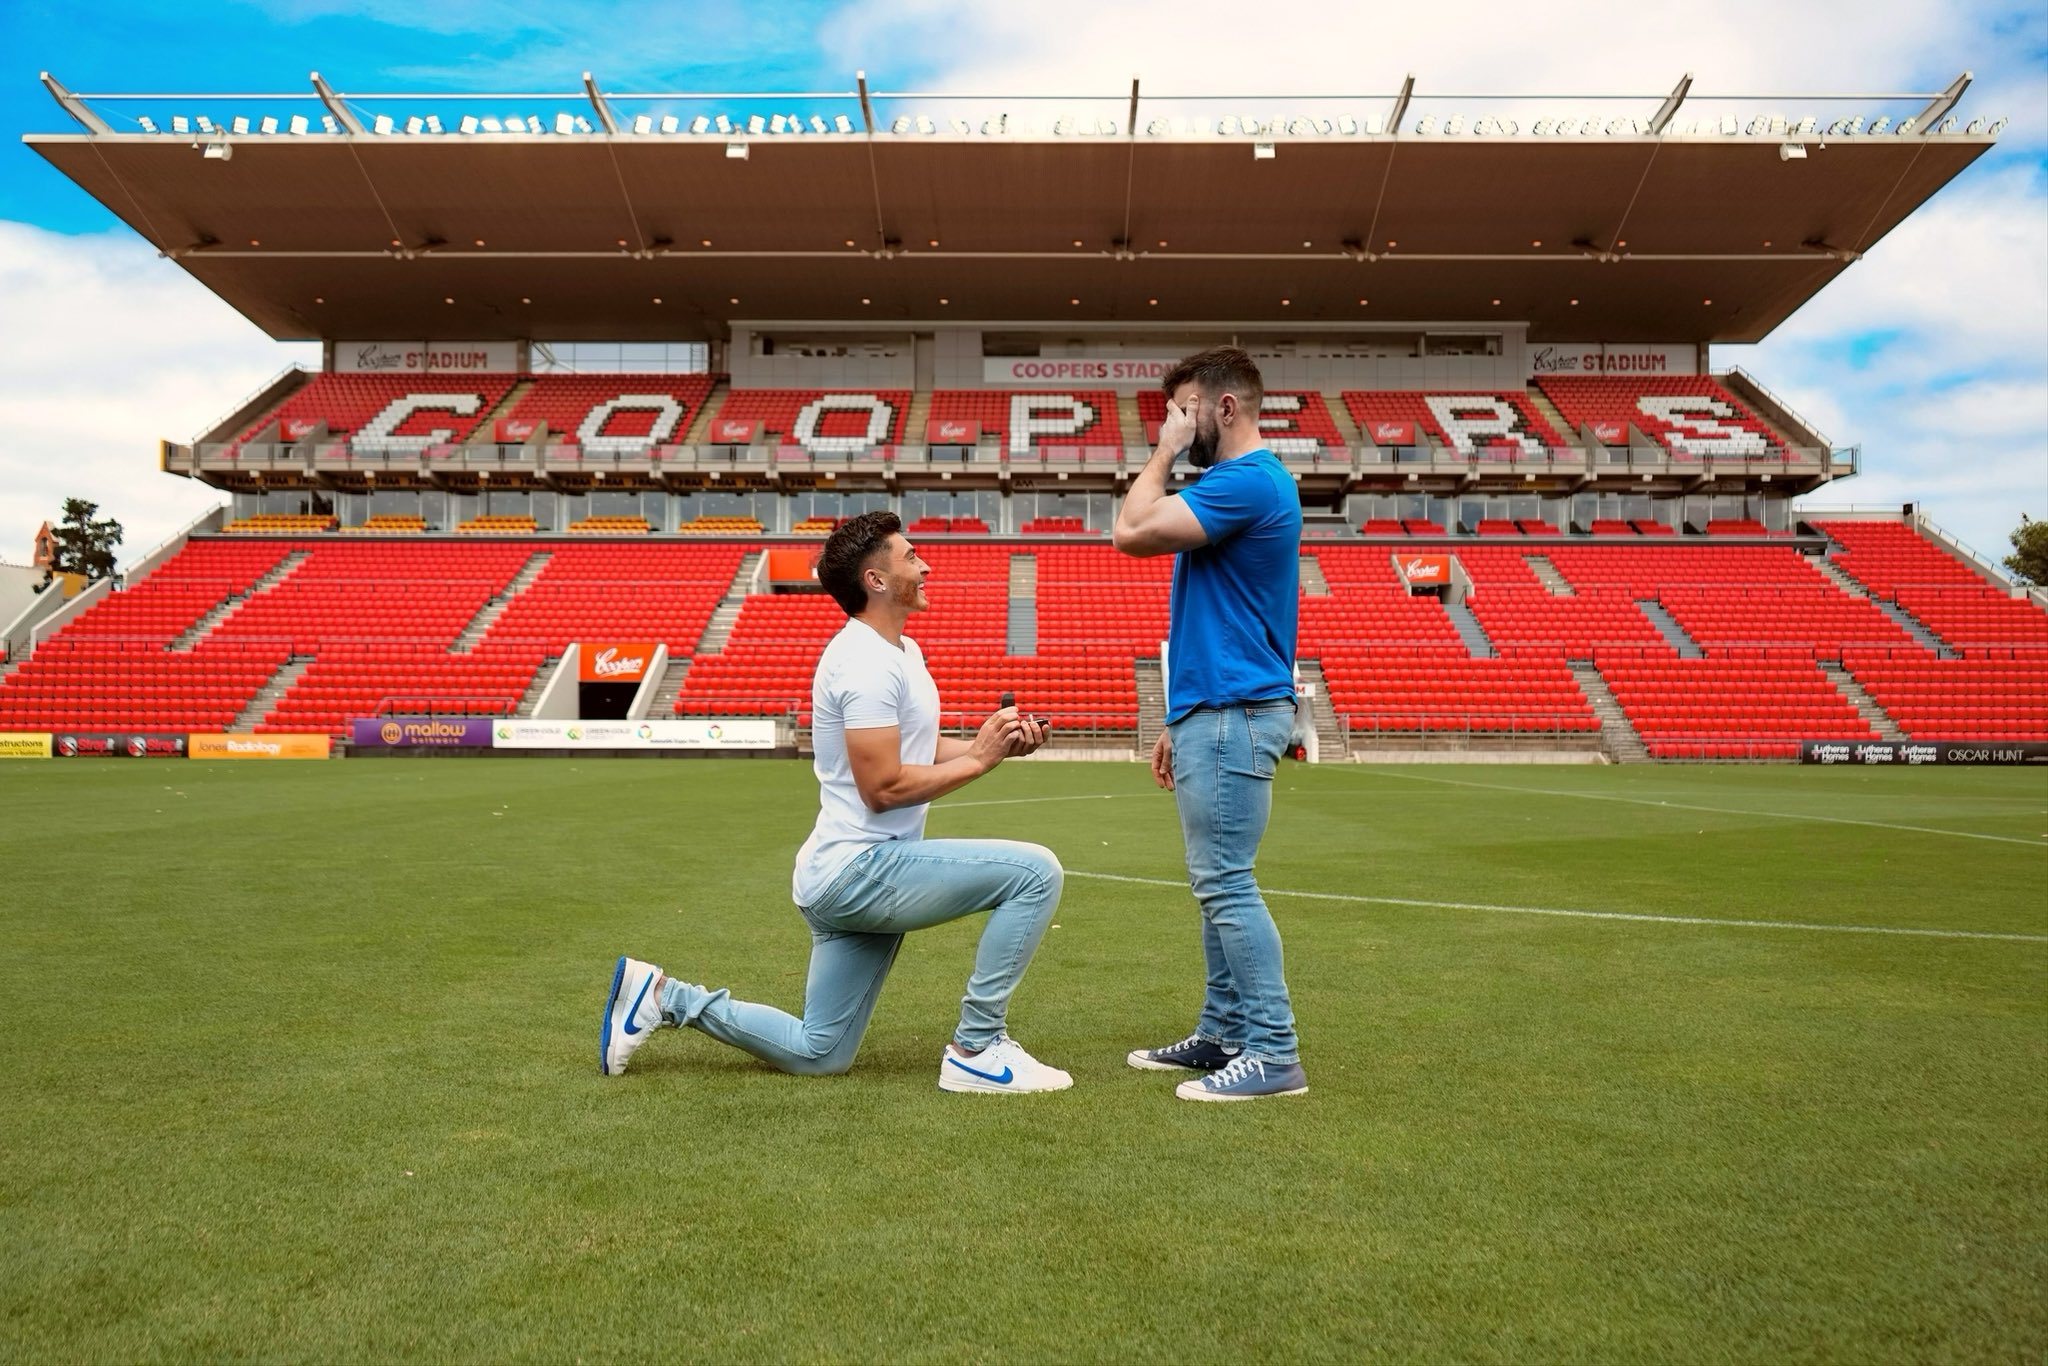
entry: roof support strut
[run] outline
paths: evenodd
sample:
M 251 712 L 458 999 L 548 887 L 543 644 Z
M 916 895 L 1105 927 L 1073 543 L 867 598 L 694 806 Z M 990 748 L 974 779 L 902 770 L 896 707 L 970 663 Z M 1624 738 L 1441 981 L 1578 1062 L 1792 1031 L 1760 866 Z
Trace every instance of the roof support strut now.
M 366 130 L 346 104 L 323 79 L 318 71 L 310 73 L 310 80 L 317 94 L 328 111 L 350 136 L 363 136 Z
M 594 109 L 600 123 L 607 134 L 615 136 L 619 133 L 619 127 L 605 99 L 595 83 L 592 73 L 586 70 L 582 75 L 583 85 L 587 96 Z
M 1648 130 L 1651 135 L 1661 135 L 1684 102 L 1694 78 L 1692 73 L 1688 72 L 1683 77 L 1652 118 Z
M 41 82 L 61 107 L 88 130 L 96 134 L 111 134 L 113 129 L 49 73 L 45 71 L 40 73 Z
M 1930 135 L 1936 131 L 1939 121 L 1953 109 L 1973 80 L 1973 72 L 1965 71 L 1913 119 L 1913 126 L 1923 136 Z

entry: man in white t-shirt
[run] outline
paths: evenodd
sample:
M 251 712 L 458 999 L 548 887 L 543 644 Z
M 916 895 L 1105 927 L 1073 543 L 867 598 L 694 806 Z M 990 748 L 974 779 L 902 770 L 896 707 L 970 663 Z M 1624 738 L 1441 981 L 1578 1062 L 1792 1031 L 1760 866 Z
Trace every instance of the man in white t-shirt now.
M 1064 870 L 1050 849 L 1006 840 L 926 840 L 927 804 L 989 772 L 1006 757 L 1033 752 L 1044 744 L 1044 727 L 1006 706 L 986 719 L 971 742 L 939 736 L 940 698 L 916 643 L 902 634 L 908 615 L 927 606 L 923 584 L 929 572 L 889 512 L 854 517 L 833 532 L 819 557 L 818 579 L 850 616 L 820 657 L 813 684 L 814 769 L 822 790 L 816 827 L 798 854 L 791 891 L 814 937 L 802 1018 L 667 976 L 657 966 L 621 956 L 601 1019 L 600 1070 L 615 1076 L 659 1025 L 691 1026 L 794 1074 L 837 1074 L 850 1068 L 904 934 L 989 910 L 962 1004 L 959 1024 L 939 1063 L 939 1087 L 952 1091 L 1019 1093 L 1066 1089 L 1072 1077 L 1035 1059 L 1005 1033 L 1007 1005 L 1058 906 Z

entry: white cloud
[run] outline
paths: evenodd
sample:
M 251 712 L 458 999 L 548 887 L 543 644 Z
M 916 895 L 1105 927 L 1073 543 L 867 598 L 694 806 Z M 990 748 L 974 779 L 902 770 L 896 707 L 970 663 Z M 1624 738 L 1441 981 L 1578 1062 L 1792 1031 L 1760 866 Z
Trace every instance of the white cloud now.
M 0 338 L 0 559 L 26 562 L 33 530 L 44 520 L 56 521 L 64 496 L 88 497 L 124 526 L 123 562 L 154 546 L 225 496 L 215 489 L 157 470 L 158 439 L 189 440 L 288 364 L 318 365 L 317 347 L 273 342 L 211 293 L 126 230 L 71 237 L 0 220 L 0 311 L 8 320 Z

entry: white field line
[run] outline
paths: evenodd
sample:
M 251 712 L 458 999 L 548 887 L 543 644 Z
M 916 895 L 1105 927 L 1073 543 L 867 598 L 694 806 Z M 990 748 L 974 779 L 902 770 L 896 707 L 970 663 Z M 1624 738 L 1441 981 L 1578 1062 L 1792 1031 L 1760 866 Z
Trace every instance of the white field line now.
M 935 810 L 957 809 L 971 807 L 978 807 L 1084 801 L 1096 801 L 1145 796 L 1152 794 L 1138 793 L 1089 794 L 1031 798 L 981 800 L 953 802 L 942 799 L 933 805 Z
M 2048 934 L 2011 933 L 1932 928 L 1876 926 L 1682 916 L 1428 900 L 1260 888 L 1263 896 L 1417 908 L 1740 929 L 1755 929 L 2037 943 L 2048 944 Z M 1067 877 L 1186 890 L 1186 881 L 1068 870 Z
M 2031 848 L 2048 849 L 2048 839 L 2033 839 L 1978 832 L 1917 826 L 1824 815 L 1724 808 L 1653 799 L 1442 778 L 1408 773 L 1376 771 L 1367 776 L 1382 777 L 1504 792 L 1612 802 L 1673 810 L 1825 823 L 2007 843 Z

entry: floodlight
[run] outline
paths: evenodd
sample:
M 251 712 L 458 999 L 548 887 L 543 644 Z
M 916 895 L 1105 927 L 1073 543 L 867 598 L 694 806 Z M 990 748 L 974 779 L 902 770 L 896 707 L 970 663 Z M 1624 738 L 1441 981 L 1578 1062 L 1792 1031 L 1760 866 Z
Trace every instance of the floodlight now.
M 890 131 L 894 134 L 900 135 L 908 132 L 911 125 L 910 119 L 905 116 L 899 116 L 891 122 Z
M 1054 135 L 1065 136 L 1073 131 L 1073 123 L 1071 119 L 1063 116 L 1055 121 L 1052 128 Z
M 705 133 L 710 127 L 710 120 L 704 116 L 700 115 L 694 117 L 689 125 L 689 132 L 698 135 Z
M 1361 131 L 1368 136 L 1379 136 L 1382 130 L 1378 115 L 1372 115 L 1366 117 L 1361 123 Z
M 327 134 L 334 135 L 339 135 L 342 131 L 338 120 L 332 114 L 322 115 L 322 127 Z
M 1240 117 L 1240 123 L 1246 135 L 1256 135 L 1261 132 L 1271 130 L 1254 117 Z
M 835 132 L 841 134 L 849 134 L 853 132 L 853 127 L 849 118 L 844 114 L 835 116 L 833 126 Z
M 659 126 L 660 132 L 665 135 L 672 135 L 677 133 L 680 126 L 679 119 L 673 115 L 662 116 Z
M 824 134 L 830 131 L 830 126 L 821 116 L 811 115 L 809 122 L 810 131 L 817 134 Z M 956 119 L 955 124 L 956 128 L 965 131 L 963 126 Z
M 1228 136 L 1235 136 L 1239 130 L 1238 120 L 1233 116 L 1224 116 L 1220 121 L 1218 130 L 1221 135 Z
M 933 135 L 937 131 L 934 123 L 928 116 L 919 115 L 914 122 L 919 133 L 925 135 Z
M 568 135 L 574 131 L 574 122 L 572 116 L 566 112 L 558 112 L 555 118 L 554 125 L 555 133 L 563 135 Z
M 379 136 L 389 135 L 394 131 L 395 125 L 390 115 L 378 114 L 373 121 L 372 131 Z
M 1166 120 L 1155 118 L 1147 124 L 1147 133 L 1152 136 L 1164 136 L 1168 131 L 1168 124 Z
M 2001 116 L 1990 124 L 1985 131 L 1990 136 L 1996 137 L 2001 134 L 2009 121 L 2008 116 Z
M 1316 132 L 1327 136 L 1333 132 L 1333 124 L 1328 118 L 1315 121 Z
M 210 141 L 203 146 L 202 154 L 204 159 L 226 161 L 231 160 L 233 153 L 233 145 L 223 140 L 221 141 Z
M 236 116 L 232 119 L 231 126 L 232 132 L 237 135 L 247 135 L 250 127 L 248 120 L 245 116 Z
M 444 134 L 444 128 L 438 116 L 430 114 L 425 120 L 426 129 L 430 134 L 439 135 Z
M 1863 116 L 1859 114 L 1848 120 L 1844 128 L 1845 133 L 1852 136 L 1860 134 L 1863 130 L 1865 122 Z
M 1533 126 L 1532 131 L 1536 136 L 1548 136 L 1554 131 L 1554 125 L 1551 119 L 1546 118 L 1538 120 Z
M 731 120 L 725 114 L 719 114 L 714 121 L 714 125 L 721 134 L 729 134 L 734 131 Z
M 1780 145 L 1779 154 L 1781 161 L 1787 161 L 1795 159 L 1806 159 L 1809 151 L 1803 143 L 1793 142 L 1785 142 Z
M 1309 126 L 1306 120 L 1297 117 L 1288 121 L 1285 126 L 1285 132 L 1291 136 L 1304 136 L 1309 130 Z
M 215 126 L 208 116 L 197 116 L 196 122 L 198 129 L 201 133 L 210 135 L 217 131 Z
M 993 118 L 983 121 L 981 131 L 984 136 L 993 136 L 1000 131 L 997 121 Z
M 1443 129 L 1444 135 L 1458 135 L 1463 133 L 1465 127 L 1463 114 L 1454 114 L 1446 120 Z
M 1971 121 L 1967 126 L 1966 131 L 1969 135 L 1978 136 L 1983 134 L 1987 126 L 1984 120 L 1980 117 Z
M 949 120 L 949 125 L 954 134 L 958 136 L 969 136 L 973 130 L 971 124 L 965 120 L 956 117 Z
M 1951 115 L 1943 120 L 1938 129 L 1940 133 L 1947 134 L 1956 132 L 1960 120 L 1955 116 Z
M 1414 131 L 1419 134 L 1427 134 L 1435 131 L 1436 119 L 1434 115 L 1424 115 L 1418 119 Z
M 1556 134 L 1560 136 L 1570 136 L 1578 131 L 1578 120 L 1574 118 L 1564 118 L 1557 121 L 1555 128 Z
M 1903 136 L 1909 134 L 1918 126 L 1918 118 L 1910 116 L 1901 121 L 1896 131 L 1896 135 Z
M 1766 130 L 1769 135 L 1776 136 L 1783 136 L 1787 130 L 1787 122 L 1783 116 L 1774 114 L 1769 118 Z
M 304 115 L 292 115 L 289 120 L 288 127 L 290 133 L 296 136 L 307 135 L 310 126 L 309 122 Z
M 1357 134 L 1359 130 L 1357 120 L 1347 115 L 1340 117 L 1337 121 L 1337 129 L 1343 136 L 1352 136 Z
M 1886 132 L 1891 122 L 1890 116 L 1879 116 L 1870 126 L 1868 130 L 1870 134 L 1877 135 Z
M 654 125 L 651 116 L 643 114 L 634 118 L 632 127 L 634 134 L 642 136 L 651 135 Z
M 779 113 L 772 116 L 769 126 L 769 131 L 775 134 L 782 134 L 785 130 L 785 117 Z
M 459 131 L 465 135 L 472 135 L 478 133 L 480 126 L 480 120 L 474 116 L 465 116 L 460 120 Z
M 1798 136 L 1807 136 L 1815 133 L 1817 126 L 1817 120 L 1812 116 L 1806 116 L 1797 122 L 1791 131 Z
M 752 115 L 747 122 L 747 130 L 750 134 L 759 135 L 765 131 L 765 121 L 760 115 Z
M 1270 142 L 1256 142 L 1254 146 L 1254 156 L 1256 160 L 1274 159 L 1276 155 L 1275 145 Z
M 188 134 L 191 130 L 191 124 L 185 116 L 174 116 L 172 122 L 173 132 L 180 134 Z
M 749 158 L 749 144 L 743 141 L 729 141 L 725 147 L 725 156 L 729 159 L 745 160 Z
M 594 129 L 585 117 L 578 115 L 575 119 L 575 125 L 578 132 L 585 134 L 593 133 Z
M 143 132 L 153 134 L 159 131 L 157 125 L 147 116 L 138 117 L 138 125 Z
M 504 131 L 504 127 L 501 121 L 493 116 L 486 116 L 481 119 L 481 128 L 484 133 L 498 133 Z

